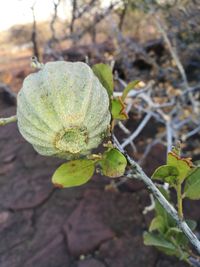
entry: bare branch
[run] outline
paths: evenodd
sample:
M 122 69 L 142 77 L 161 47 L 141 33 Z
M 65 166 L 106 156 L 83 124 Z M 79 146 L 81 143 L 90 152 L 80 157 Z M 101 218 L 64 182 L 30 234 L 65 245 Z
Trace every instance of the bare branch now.
M 61 0 L 55 1 L 55 0 L 53 1 L 54 7 L 54 13 L 52 19 L 50 23 L 50 28 L 52 33 L 52 37 L 51 38 L 50 43 L 55 41 L 57 40 L 56 36 L 55 23 L 57 19 L 58 15 L 58 8 L 60 4 Z
M 167 152 L 170 152 L 173 142 L 172 141 L 173 137 L 172 130 L 171 122 L 170 120 L 166 122 L 167 139 Z
M 37 41 L 37 29 L 36 25 L 35 10 L 35 3 L 34 3 L 31 8 L 32 12 L 33 21 L 32 32 L 31 39 L 33 46 L 33 56 L 36 56 L 39 60 L 39 51 Z
M 172 57 L 176 63 L 178 69 L 182 77 L 185 87 L 185 89 L 188 89 L 189 87 L 187 77 L 184 69 L 182 63 L 181 63 L 179 58 L 169 39 L 166 32 L 159 19 L 157 16 L 154 16 L 154 18 L 156 25 L 158 29 L 162 35 L 164 39 L 164 40 L 167 45 Z
M 185 90 L 189 91 L 188 90 L 190 89 L 187 78 L 185 71 L 181 62 L 178 56 L 169 39 L 165 30 L 160 21 L 158 17 L 154 12 L 154 20 L 156 25 L 158 29 L 162 35 L 164 39 L 164 40 L 167 45 L 172 57 L 174 60 L 176 64 L 182 78 L 184 84 Z M 198 108 L 191 92 L 189 92 L 188 95 L 191 103 L 193 107 L 195 113 L 198 113 Z
M 129 143 L 133 141 L 140 133 L 146 125 L 151 118 L 152 116 L 151 112 L 149 112 L 144 118 L 140 124 L 134 132 L 123 142 L 121 146 L 122 146 L 122 148 L 126 147 Z
M 151 205 L 150 203 L 150 205 L 145 207 L 143 211 L 143 213 L 144 215 L 153 210 L 154 210 L 155 206 L 155 203 L 154 198 L 152 194 L 150 194 Z
M 77 3 L 77 1 L 76 0 L 72 0 L 72 18 L 70 26 L 70 33 L 72 34 L 74 31 L 74 24 L 76 17 Z
M 128 2 L 129 1 L 125 0 L 123 2 L 123 9 L 120 15 L 119 28 L 121 32 L 122 30 L 122 29 L 125 17 L 128 7 Z
M 18 121 L 17 120 L 17 116 L 15 115 L 7 118 L 0 118 L 0 126 L 3 126 L 12 122 Z
M 131 133 L 129 129 L 125 127 L 125 126 L 120 120 L 118 123 L 119 128 L 126 134 L 130 134 Z
M 76 33 L 67 35 L 62 38 L 62 41 L 71 38 L 75 38 L 73 39 L 78 40 L 80 39 L 88 32 L 92 31 L 93 28 L 99 23 L 107 16 L 108 16 L 115 6 L 116 7 L 120 2 L 121 4 L 121 1 L 117 1 L 115 2 L 110 4 L 110 5 L 107 9 L 100 13 L 96 15 L 94 21 L 83 30 L 80 31 Z

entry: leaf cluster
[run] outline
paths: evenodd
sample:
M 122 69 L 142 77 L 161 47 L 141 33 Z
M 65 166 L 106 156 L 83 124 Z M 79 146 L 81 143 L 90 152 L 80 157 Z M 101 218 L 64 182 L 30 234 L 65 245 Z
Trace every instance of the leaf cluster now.
M 127 160 L 121 152 L 114 148 L 108 148 L 103 154 L 99 155 L 91 155 L 91 158 L 87 158 L 70 161 L 61 165 L 55 172 L 52 178 L 52 181 L 55 186 L 61 188 L 65 188 L 83 185 L 91 179 L 97 167 L 100 167 L 101 174 L 113 178 L 123 176 L 127 164 Z
M 198 166 L 194 166 L 192 162 L 191 163 L 191 158 L 183 158 L 181 157 L 177 154 L 173 152 L 169 152 L 168 155 L 167 160 L 167 164 L 163 165 L 156 169 L 152 176 L 152 179 L 159 180 L 168 183 L 172 188 L 173 186 L 176 190 L 176 187 L 179 182 L 182 186 L 183 182 L 184 182 L 182 198 L 188 198 L 193 200 L 197 200 L 200 199 L 200 167 Z
M 144 240 L 144 244 L 149 246 L 153 246 L 165 254 L 178 257 L 181 260 L 188 261 L 189 253 L 188 254 L 189 248 L 189 241 L 183 233 L 177 226 L 176 222 L 174 220 L 165 210 L 158 201 L 155 201 L 155 216 L 151 222 L 147 233 L 146 231 L 143 236 Z M 196 227 L 196 222 L 192 220 L 186 220 L 187 223 L 193 231 Z M 166 198 L 170 199 L 169 193 L 162 188 L 161 191 Z
M 156 169 L 152 176 L 152 179 L 158 180 L 168 184 L 176 190 L 177 196 L 177 200 L 178 212 L 181 220 L 183 219 L 182 202 L 184 198 L 188 198 L 194 200 L 200 199 L 200 166 L 194 166 L 190 158 L 184 158 L 180 156 L 181 152 L 180 150 L 175 148 L 170 152 L 168 153 L 166 165 L 163 165 Z M 176 222 L 172 218 L 156 200 L 155 203 L 155 216 L 151 222 L 148 232 L 144 232 L 144 244 L 154 246 L 158 249 L 168 255 L 173 255 L 177 257 L 182 260 L 188 261 L 190 255 L 189 242 L 183 233 L 176 225 Z M 191 220 L 186 220 L 187 223 L 193 231 L 196 227 L 196 222 Z M 170 201 L 169 192 L 162 188 L 161 191 L 165 197 Z
M 113 93 L 114 89 L 114 80 L 111 67 L 108 65 L 100 63 L 93 66 L 92 70 L 93 68 L 94 73 L 107 91 L 108 94 L 110 99 L 110 108 L 113 120 L 115 119 L 118 120 L 124 120 L 128 119 L 128 115 L 126 112 L 125 108 L 125 104 L 124 102 L 126 97 L 130 91 L 131 90 L 135 88 L 135 86 L 140 82 L 137 80 L 133 81 L 128 84 L 123 90 L 122 96 L 120 97 L 114 97 Z

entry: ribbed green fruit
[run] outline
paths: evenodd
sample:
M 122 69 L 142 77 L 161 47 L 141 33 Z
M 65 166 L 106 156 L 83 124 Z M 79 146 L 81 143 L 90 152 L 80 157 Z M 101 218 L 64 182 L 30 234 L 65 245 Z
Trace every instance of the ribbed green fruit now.
M 60 157 L 68 159 L 77 158 L 82 155 L 86 155 L 90 153 L 92 149 L 98 147 L 105 135 L 108 133 L 111 117 L 109 109 L 109 98 L 105 88 L 101 84 L 88 65 L 81 62 L 76 63 L 61 61 L 47 63 L 36 73 L 30 74 L 24 81 L 23 86 L 18 94 L 17 105 L 17 114 L 19 131 L 26 140 L 31 143 L 37 152 L 43 155 Z

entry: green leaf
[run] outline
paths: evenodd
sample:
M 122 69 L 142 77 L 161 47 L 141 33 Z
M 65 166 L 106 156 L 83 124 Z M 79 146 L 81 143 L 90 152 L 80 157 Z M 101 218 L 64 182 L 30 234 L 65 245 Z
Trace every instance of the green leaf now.
M 123 175 L 124 174 L 127 163 L 127 161 L 123 154 L 118 150 L 116 149 L 110 149 L 104 153 L 103 158 L 100 162 L 99 160 L 100 167 L 101 165 L 103 175 L 110 177 L 119 177 Z
M 165 250 L 169 252 L 166 254 L 174 254 L 174 252 L 176 249 L 176 247 L 170 242 L 164 239 L 161 235 L 152 233 L 145 232 L 143 236 L 144 240 L 144 244 L 150 246 L 155 246 L 160 249 L 167 249 Z
M 189 159 L 185 158 L 181 158 L 174 153 L 173 152 L 169 152 L 167 158 L 167 165 L 173 166 L 177 168 L 179 173 L 178 177 L 176 178 L 181 182 L 183 182 L 187 176 L 191 169 L 191 165 L 190 167 L 191 162 L 189 162 Z
M 149 227 L 149 231 L 151 232 L 155 230 L 157 230 L 162 233 L 164 232 L 165 228 L 165 222 L 163 217 L 161 216 L 156 216 L 151 222 L 151 223 Z
M 94 73 L 97 77 L 103 86 L 107 91 L 109 96 L 112 96 L 114 87 L 113 77 L 112 70 L 109 65 L 108 65 L 101 63 L 99 64 L 95 64 L 92 68 Z
M 159 190 L 168 201 L 170 202 L 170 191 L 167 189 L 163 188 L 163 186 L 159 186 L 158 184 L 158 188 Z
M 159 250 L 168 255 L 174 255 L 179 258 L 183 260 L 188 258 L 189 254 L 186 252 L 182 250 L 180 250 L 180 246 L 183 245 L 178 243 L 174 244 L 173 242 L 175 241 L 168 240 L 163 236 L 161 234 L 149 233 L 145 232 L 143 236 L 144 240 L 144 244 L 147 245 L 154 246 Z
M 197 222 L 193 220 L 189 219 L 187 219 L 186 222 L 192 231 L 194 231 L 195 230 L 197 226 Z
M 187 177 L 184 189 L 184 196 L 188 198 L 193 200 L 197 200 L 200 199 L 200 167 L 196 167 L 193 172 L 192 171 L 188 177 Z
M 177 245 L 182 247 L 185 246 L 185 248 L 188 244 L 188 240 L 184 233 L 177 227 L 172 227 L 170 228 L 169 228 L 165 235 L 165 238 L 169 240 L 171 239 L 175 242 L 176 242 Z
M 178 167 L 167 165 L 163 165 L 156 169 L 152 176 L 152 179 L 156 179 L 169 183 L 171 185 L 173 185 L 175 182 L 179 174 L 179 172 L 177 168 Z
M 56 187 L 63 188 L 78 186 L 86 183 L 92 176 L 94 172 L 95 168 L 95 162 L 92 160 L 85 159 L 81 159 L 79 160 L 74 160 L 63 164 L 57 169 L 53 175 L 52 180 L 53 183 Z
M 157 200 L 155 200 L 155 208 L 156 214 L 157 216 L 161 216 L 162 217 L 164 221 L 165 229 L 168 229 L 170 227 L 174 227 L 176 226 L 176 222 L 175 221 L 172 217 L 172 216 L 167 213 L 167 212 Z M 163 188 L 159 188 L 160 191 L 169 202 L 170 202 L 170 195 L 168 191 Z
M 120 97 L 112 99 L 111 104 L 111 111 L 113 119 L 123 120 L 127 120 L 128 118 L 128 116 L 125 110 L 125 106 Z
M 124 88 L 122 96 L 122 101 L 124 101 L 130 90 L 131 92 L 132 88 L 133 90 L 134 88 L 140 81 L 138 80 L 136 80 L 131 82 Z
M 187 238 L 180 229 L 176 227 L 171 227 L 173 228 L 169 228 L 166 234 L 167 237 L 169 238 L 173 238 L 176 242 L 178 245 L 183 247 L 183 246 L 187 247 L 189 243 Z M 186 220 L 186 222 L 192 231 L 196 229 L 197 223 L 195 221 L 191 220 Z
M 165 226 L 165 229 L 167 229 L 167 228 L 176 226 L 176 222 L 175 221 L 172 217 L 172 216 L 167 213 L 166 211 L 158 201 L 155 201 L 155 206 L 156 214 L 157 216 L 161 216 L 163 218 L 163 222 Z
M 182 231 L 177 227 L 172 227 L 167 229 L 169 230 L 167 231 L 165 236 L 168 237 L 172 236 L 175 237 L 176 235 L 181 233 L 182 235 Z

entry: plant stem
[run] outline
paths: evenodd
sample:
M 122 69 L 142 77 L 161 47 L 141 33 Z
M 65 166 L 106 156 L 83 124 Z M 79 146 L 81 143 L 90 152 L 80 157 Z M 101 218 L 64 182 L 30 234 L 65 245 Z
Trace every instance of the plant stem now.
M 182 249 L 178 243 L 177 245 L 176 239 L 173 237 L 169 238 L 171 239 L 171 241 L 175 246 L 176 247 L 180 254 L 179 259 L 181 259 L 185 261 L 191 266 L 193 266 L 185 255 L 185 253 Z
M 17 121 L 17 116 L 16 115 L 6 118 L 0 118 L 0 126 L 3 126 L 9 123 Z
M 178 182 L 176 189 L 177 193 L 177 202 L 178 210 L 178 214 L 181 220 L 182 218 L 183 220 L 183 212 L 182 197 L 182 191 L 181 193 L 182 186 L 181 188 L 182 184 L 181 182 Z
M 134 161 L 124 150 L 114 135 L 113 136 L 113 142 L 116 148 L 126 157 L 127 161 L 130 165 L 131 166 L 133 171 L 131 174 L 127 174 L 126 177 L 129 178 L 134 179 L 132 178 L 138 179 L 144 182 L 148 188 L 163 207 L 168 213 L 176 222 L 178 226 L 186 236 L 187 237 L 189 241 L 197 251 L 200 255 L 200 242 L 196 236 L 191 230 L 190 228 L 184 220 L 180 219 L 179 215 L 175 209 L 167 200 L 159 190 L 148 176 L 147 176 L 139 165 L 139 164 Z

